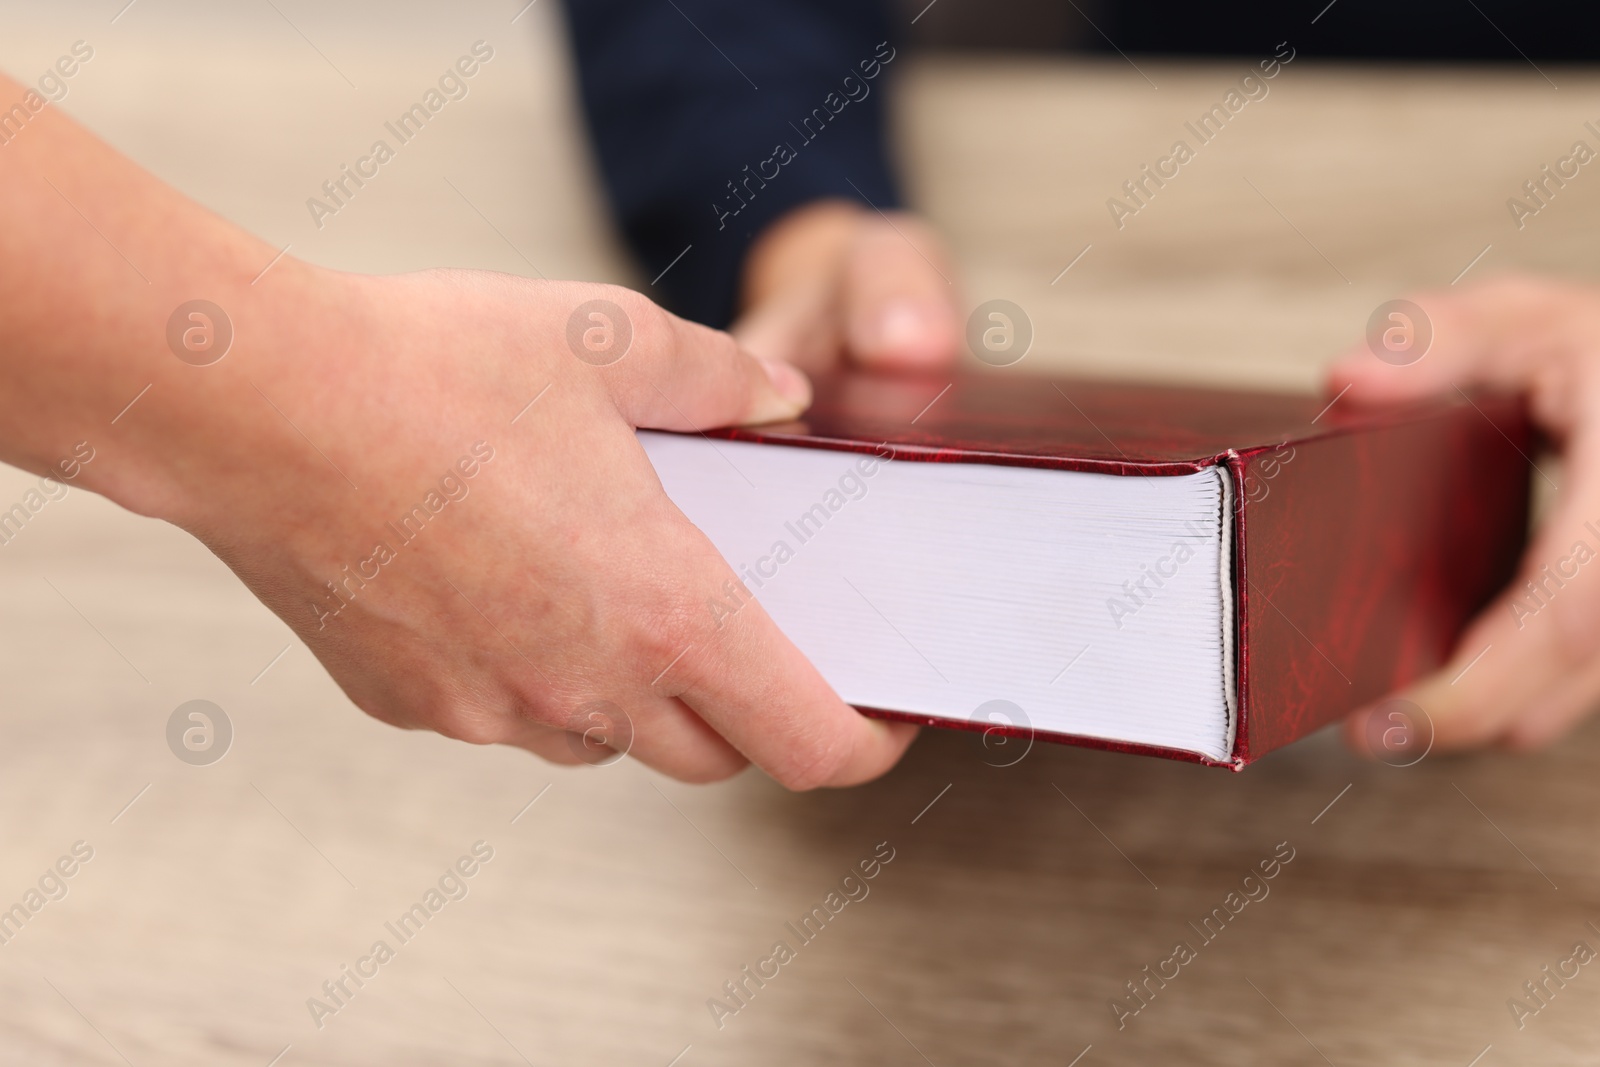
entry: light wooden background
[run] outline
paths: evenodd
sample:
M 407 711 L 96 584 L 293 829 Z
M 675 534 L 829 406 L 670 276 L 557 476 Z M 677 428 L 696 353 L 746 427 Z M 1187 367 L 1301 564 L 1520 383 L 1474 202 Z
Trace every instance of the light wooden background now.
M 388 728 L 354 711 L 299 642 L 190 538 L 75 491 L 0 550 L 0 907 L 11 904 L 77 839 L 95 856 L 0 954 L 0 1060 L 8 1064 L 331 1065 L 1070 1064 L 1152 1064 L 1593 1063 L 1600 1026 L 1600 968 L 1588 967 L 1519 1033 L 1505 1002 L 1600 923 L 1600 728 L 1536 757 L 1429 758 L 1406 770 L 1357 763 L 1326 733 L 1238 774 L 1040 745 L 1012 768 L 991 768 L 971 735 L 927 734 L 887 779 L 850 791 L 791 796 L 753 772 L 717 788 L 684 788 L 626 761 L 606 769 L 554 770 L 515 750 L 485 750 Z M 1244 66 L 1000 58 L 907 61 L 897 123 L 915 197 L 952 237 L 974 302 L 1002 295 L 1029 309 L 1039 329 L 1034 360 L 1102 373 L 1313 388 L 1320 363 L 1359 334 L 1374 305 L 1415 285 L 1448 283 L 1488 245 L 1469 277 L 1515 266 L 1587 272 L 1600 213 L 1600 176 L 1585 172 L 1520 233 L 1503 202 L 1600 114 L 1600 81 L 1583 71 L 1336 69 L 1296 61 L 1120 233 L 1103 202 L 1236 80 Z M 442 264 L 636 282 L 608 234 L 575 121 L 554 0 L 462 5 L 183 2 L 96 3 L 0 8 L 0 65 L 26 80 L 81 38 L 96 48 L 64 106 L 166 180 L 298 255 L 349 268 L 390 271 Z M 303 200 L 480 36 L 498 58 L 350 208 L 316 232 Z M 705 1001 L 881 840 L 897 857 L 836 922 L 719 1032 Z M 322 1030 L 313 1027 L 305 1002 L 479 838 L 495 859 Z M 1117 1032 L 1106 1002 L 1285 840 L 1297 858 L 1125 1031 Z M 162 734 L 173 707 L 195 697 L 222 704 L 237 730 L 226 759 L 202 769 L 175 760 Z M 0 504 L 21 497 L 30 479 L 3 471 Z

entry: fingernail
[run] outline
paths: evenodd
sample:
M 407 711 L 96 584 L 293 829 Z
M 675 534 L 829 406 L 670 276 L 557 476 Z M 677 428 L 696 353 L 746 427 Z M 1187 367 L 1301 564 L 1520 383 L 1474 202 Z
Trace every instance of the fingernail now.
M 933 317 L 925 307 L 912 301 L 898 300 L 890 303 L 877 315 L 874 331 L 879 347 L 890 349 L 910 349 L 919 347 L 925 344 L 934 327 Z
M 803 373 L 787 362 L 760 357 L 755 357 L 765 371 L 775 390 L 799 410 L 803 410 L 810 405 L 812 397 L 812 389 L 809 381 Z

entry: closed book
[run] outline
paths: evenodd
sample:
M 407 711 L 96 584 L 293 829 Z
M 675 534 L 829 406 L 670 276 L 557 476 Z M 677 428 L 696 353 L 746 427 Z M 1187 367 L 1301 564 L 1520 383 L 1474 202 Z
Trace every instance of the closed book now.
M 1009 371 L 928 376 L 847 371 L 817 376 L 813 407 L 797 422 L 689 434 L 639 433 L 669 497 L 714 543 L 738 577 L 703 605 L 719 628 L 753 596 L 848 703 L 880 717 L 1196 761 L 1236 769 L 1443 664 L 1466 621 L 1511 579 L 1527 532 L 1531 430 L 1520 398 L 1458 391 L 1427 402 L 1378 408 L 1313 396 L 1028 376 Z

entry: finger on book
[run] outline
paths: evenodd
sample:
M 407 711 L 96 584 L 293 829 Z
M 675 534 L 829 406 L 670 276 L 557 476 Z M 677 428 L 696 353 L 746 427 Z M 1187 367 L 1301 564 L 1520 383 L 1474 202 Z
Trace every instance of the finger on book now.
M 1568 676 L 1536 698 L 1508 729 L 1505 740 L 1509 747 L 1520 750 L 1530 750 L 1545 747 L 1568 732 L 1584 718 L 1593 713 L 1600 700 L 1600 661 L 1596 661 Z
M 637 706 L 633 714 L 631 736 L 612 741 L 613 750 L 624 744 L 627 755 L 664 774 L 681 781 L 701 784 L 724 780 L 744 769 L 750 761 L 680 700 L 647 695 Z
M 1448 666 L 1404 695 L 1433 720 L 1436 747 L 1443 750 L 1474 747 L 1502 739 L 1523 748 L 1548 742 L 1573 723 L 1588 705 L 1584 701 L 1600 693 L 1600 678 L 1589 679 L 1600 636 L 1600 579 L 1589 575 L 1590 564 L 1600 557 L 1600 468 L 1586 460 L 1572 465 L 1568 489 L 1524 556 L 1516 578 L 1467 630 Z M 1357 716 L 1350 729 L 1364 731 L 1364 717 Z
M 664 681 L 684 702 L 747 757 L 783 785 L 796 790 L 857 784 L 881 775 L 898 760 L 915 734 L 915 728 L 868 719 L 843 702 L 793 644 L 782 634 L 758 602 L 752 600 L 725 621 L 705 647 L 686 654 Z
M 629 315 L 635 336 L 628 354 L 602 369 L 615 404 L 629 423 L 635 427 L 692 432 L 718 427 L 780 421 L 796 417 L 811 402 L 810 383 L 800 371 L 778 361 L 761 360 L 742 351 L 728 334 L 678 318 L 641 300 Z

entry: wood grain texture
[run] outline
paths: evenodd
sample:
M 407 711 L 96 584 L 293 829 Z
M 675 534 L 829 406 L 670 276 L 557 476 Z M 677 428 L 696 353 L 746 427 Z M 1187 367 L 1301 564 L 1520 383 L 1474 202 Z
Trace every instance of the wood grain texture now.
M 355 712 L 301 645 L 186 535 L 78 492 L 52 504 L 0 553 L 1 908 L 80 839 L 95 855 L 0 953 L 0 1063 L 175 1065 L 298 1065 L 629 1064 L 1047 1064 L 1153 1063 L 1466 1065 L 1492 1044 L 1480 1063 L 1591 1063 L 1600 1026 L 1600 970 L 1587 966 L 1519 1033 L 1505 1003 L 1582 939 L 1600 947 L 1600 728 L 1535 757 L 1428 758 L 1408 770 L 1358 763 L 1323 733 L 1234 776 L 1174 763 L 1039 745 L 1018 761 L 963 734 L 927 733 L 891 776 L 858 789 L 793 797 L 752 772 L 718 788 L 684 788 L 626 761 L 605 769 L 553 770 L 526 756 L 395 731 Z M 1412 286 L 1447 283 L 1489 244 L 1473 275 L 1519 265 L 1580 272 L 1591 262 L 1600 180 L 1586 172 L 1519 233 L 1503 201 L 1579 136 L 1600 80 L 1549 67 L 1559 93 L 1533 70 L 1339 70 L 1296 63 L 1120 232 L 1104 201 L 1239 76 L 1233 65 L 1185 66 L 1123 61 L 920 61 L 902 87 L 899 123 L 915 195 L 954 238 L 972 301 L 1005 296 L 1030 311 L 1038 359 L 1081 372 L 1310 389 L 1321 361 L 1359 336 L 1372 307 Z M 142 1 L 111 24 L 118 4 L 0 13 L 0 63 L 26 79 L 80 37 L 97 47 L 65 106 L 147 166 L 294 253 L 344 267 L 389 271 L 443 263 L 634 282 L 602 221 L 568 97 L 554 10 L 543 3 L 509 26 L 520 4 L 334 9 L 279 2 L 305 38 L 271 9 Z M 310 225 L 303 199 L 477 37 L 493 39 L 500 57 L 454 110 L 321 231 Z M 495 857 L 319 1031 L 305 1004 L 481 839 Z M 882 841 L 895 859 L 719 1031 L 705 1005 Z M 180 764 L 162 736 L 173 707 L 197 697 L 223 705 L 237 729 L 231 752 L 210 768 Z M 1191 929 L 1283 841 L 1295 856 L 1208 946 Z M 1107 1004 L 1184 939 L 1198 953 L 1120 1033 Z M 0 471 L 0 503 L 19 498 L 31 479 Z

